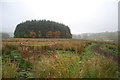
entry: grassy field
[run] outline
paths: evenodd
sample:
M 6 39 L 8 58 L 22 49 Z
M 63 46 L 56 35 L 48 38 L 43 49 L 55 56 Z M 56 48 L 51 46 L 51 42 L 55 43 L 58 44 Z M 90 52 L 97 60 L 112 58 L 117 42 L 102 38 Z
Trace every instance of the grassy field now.
M 109 52 L 112 53 L 119 55 L 120 55 L 120 52 L 118 48 L 118 45 L 112 44 L 102 44 L 101 49 Z
M 106 44 L 106 42 L 92 41 L 83 40 L 73 39 L 37 39 L 11 38 L 5 38 L 7 39 L 2 39 L 2 50 L 1 48 L 2 54 L 2 77 L 5 78 L 118 78 L 120 73 L 118 71 L 118 67 L 117 63 L 113 61 L 114 60 L 105 57 L 91 50 L 91 47 L 97 44 L 102 43 Z M 107 42 L 107 45 L 114 47 L 109 50 L 104 48 L 106 45 L 102 45 L 101 48 L 107 51 L 109 51 L 114 48 L 115 51 L 117 51 L 116 45 L 111 45 L 115 42 Z M 21 43 L 25 45 L 24 46 L 22 45 L 21 44 Z M 39 46 L 34 46 L 36 45 L 41 45 Z M 45 46 L 40 46 L 43 45 Z

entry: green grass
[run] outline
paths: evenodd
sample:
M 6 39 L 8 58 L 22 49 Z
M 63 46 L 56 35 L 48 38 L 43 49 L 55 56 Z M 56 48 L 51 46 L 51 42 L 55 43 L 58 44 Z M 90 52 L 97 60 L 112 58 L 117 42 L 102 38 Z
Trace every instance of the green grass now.
M 94 44 L 90 45 L 90 46 L 86 48 L 85 53 L 84 53 L 80 56 L 81 58 L 82 72 L 81 70 L 82 78 L 117 78 L 118 76 L 117 72 L 118 68 L 117 63 L 116 63 L 110 59 L 103 57 L 105 56 L 99 55 L 99 54 L 94 52 L 91 50 L 91 46 L 93 46 L 96 44 Z
M 9 58 L 2 66 L 2 78 L 15 78 L 15 77 L 17 74 L 18 66 L 17 68 L 17 63 L 10 63 L 10 62 Z
M 113 44 L 102 44 L 100 48 L 103 50 L 107 51 L 111 53 L 113 53 L 119 55 L 120 55 L 120 53 L 118 49 L 118 46 Z
M 76 54 L 76 52 L 74 51 L 66 51 L 60 50 L 56 50 L 56 53 L 59 54 Z
M 13 60 L 15 60 L 14 56 L 16 56 L 18 58 L 20 54 L 16 51 L 15 50 L 11 51 L 13 50 L 6 50 L 5 52 L 7 53 L 2 54 L 2 61 L 3 59 L 2 64 L 2 78 L 15 78 L 15 77 L 17 74 L 18 66 L 17 65 L 18 63 Z M 14 63 L 11 63 L 11 59 L 13 62 Z
M 91 47 L 95 45 L 93 42 L 92 44 L 88 46 L 85 50 L 85 52 L 80 55 L 79 55 L 75 53 L 70 51 L 65 51 L 59 50 L 55 51 L 57 52 L 57 57 L 51 56 L 47 57 L 49 56 L 41 56 L 40 62 L 36 64 L 35 62 L 34 64 L 33 73 L 33 77 L 38 78 L 117 78 L 118 76 L 118 71 L 117 73 L 118 66 L 117 68 L 117 63 L 116 63 L 110 59 L 108 59 L 103 56 L 99 55 L 99 54 L 92 51 L 91 48 Z
M 21 58 L 20 54 L 16 51 L 10 51 L 10 54 L 8 51 L 8 54 L 4 54 L 2 57 L 4 56 L 5 58 L 3 64 L 2 65 L 2 73 L 3 78 L 14 78 L 18 73 L 16 72 L 18 69 L 17 65 L 21 65 L 23 68 L 23 70 L 27 68 L 27 70 L 29 66 L 32 67 L 32 70 L 27 72 L 19 72 L 19 75 L 23 75 L 26 74 L 31 78 L 117 78 L 118 76 L 117 68 L 118 69 L 117 63 L 116 63 L 111 59 L 109 59 L 97 53 L 92 51 L 91 48 L 93 46 L 97 44 L 93 43 L 87 46 L 82 54 L 78 55 L 76 52 L 70 51 L 56 50 L 56 55 L 45 55 L 37 54 L 35 57 L 33 56 L 25 59 Z M 10 63 L 10 62 L 9 58 L 6 58 L 7 57 L 11 57 L 13 58 L 14 56 L 18 58 L 18 62 L 16 63 Z
M 2 78 L 2 56 L 0 56 L 0 78 Z
M 20 53 L 18 51 L 14 50 L 12 52 L 11 50 L 9 54 L 3 54 L 2 57 L 3 60 L 2 65 L 2 77 L 5 78 L 17 78 L 17 79 L 26 77 L 27 75 L 28 78 L 32 78 L 32 73 L 30 71 L 31 69 L 29 68 L 32 68 L 32 64 L 29 62 L 25 61 L 24 57 L 23 59 Z
M 33 74 L 35 78 L 71 78 L 69 77 L 74 78 L 80 77 L 81 64 L 80 66 L 79 61 L 79 55 L 77 54 L 71 54 L 67 53 L 68 51 L 65 52 L 64 50 L 64 54 L 61 54 L 62 51 L 56 51 L 59 52 L 56 56 L 57 57 L 52 56 L 48 56 L 50 57 L 46 56 L 42 57 L 41 62 L 37 64 L 35 62 L 33 70 L 34 73 Z

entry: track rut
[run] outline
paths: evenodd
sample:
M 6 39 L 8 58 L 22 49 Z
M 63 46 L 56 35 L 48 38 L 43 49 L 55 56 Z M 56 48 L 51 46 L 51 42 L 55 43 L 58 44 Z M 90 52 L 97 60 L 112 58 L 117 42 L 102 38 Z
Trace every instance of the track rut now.
M 112 59 L 120 65 L 120 55 L 116 55 L 116 54 L 105 51 L 100 49 L 100 46 L 102 45 L 98 44 L 96 45 L 91 47 L 92 50 L 108 58 L 111 58 Z

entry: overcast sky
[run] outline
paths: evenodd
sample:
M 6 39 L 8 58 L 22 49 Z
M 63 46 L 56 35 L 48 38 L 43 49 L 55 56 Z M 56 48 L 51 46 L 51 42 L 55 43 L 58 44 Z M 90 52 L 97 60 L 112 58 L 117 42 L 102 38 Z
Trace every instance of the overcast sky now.
M 14 32 L 16 25 L 27 20 L 31 20 L 34 19 L 38 20 L 43 19 L 50 20 L 62 23 L 66 25 L 68 25 L 71 30 L 72 34 L 86 33 L 91 32 L 96 32 L 113 31 L 117 31 L 118 29 L 118 1 L 120 0 L 1 0 L 0 3 L 0 14 L 1 12 L 0 18 L 0 22 L 2 22 L 2 24 L 0 24 L 1 27 L 2 25 L 2 31 L 5 32 Z

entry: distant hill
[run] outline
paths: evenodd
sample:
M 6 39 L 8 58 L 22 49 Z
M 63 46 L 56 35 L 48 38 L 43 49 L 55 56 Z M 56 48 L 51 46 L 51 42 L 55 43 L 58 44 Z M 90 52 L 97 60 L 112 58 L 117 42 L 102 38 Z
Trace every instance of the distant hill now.
M 79 34 L 75 34 L 71 35 L 74 37 L 72 38 L 79 39 L 91 40 L 95 40 L 106 41 L 118 41 L 118 31 L 114 32 L 108 32 L 94 33 L 87 33 Z
M 1 34 L 0 32 L 0 37 L 3 38 L 9 38 L 11 36 L 7 33 L 2 32 Z

